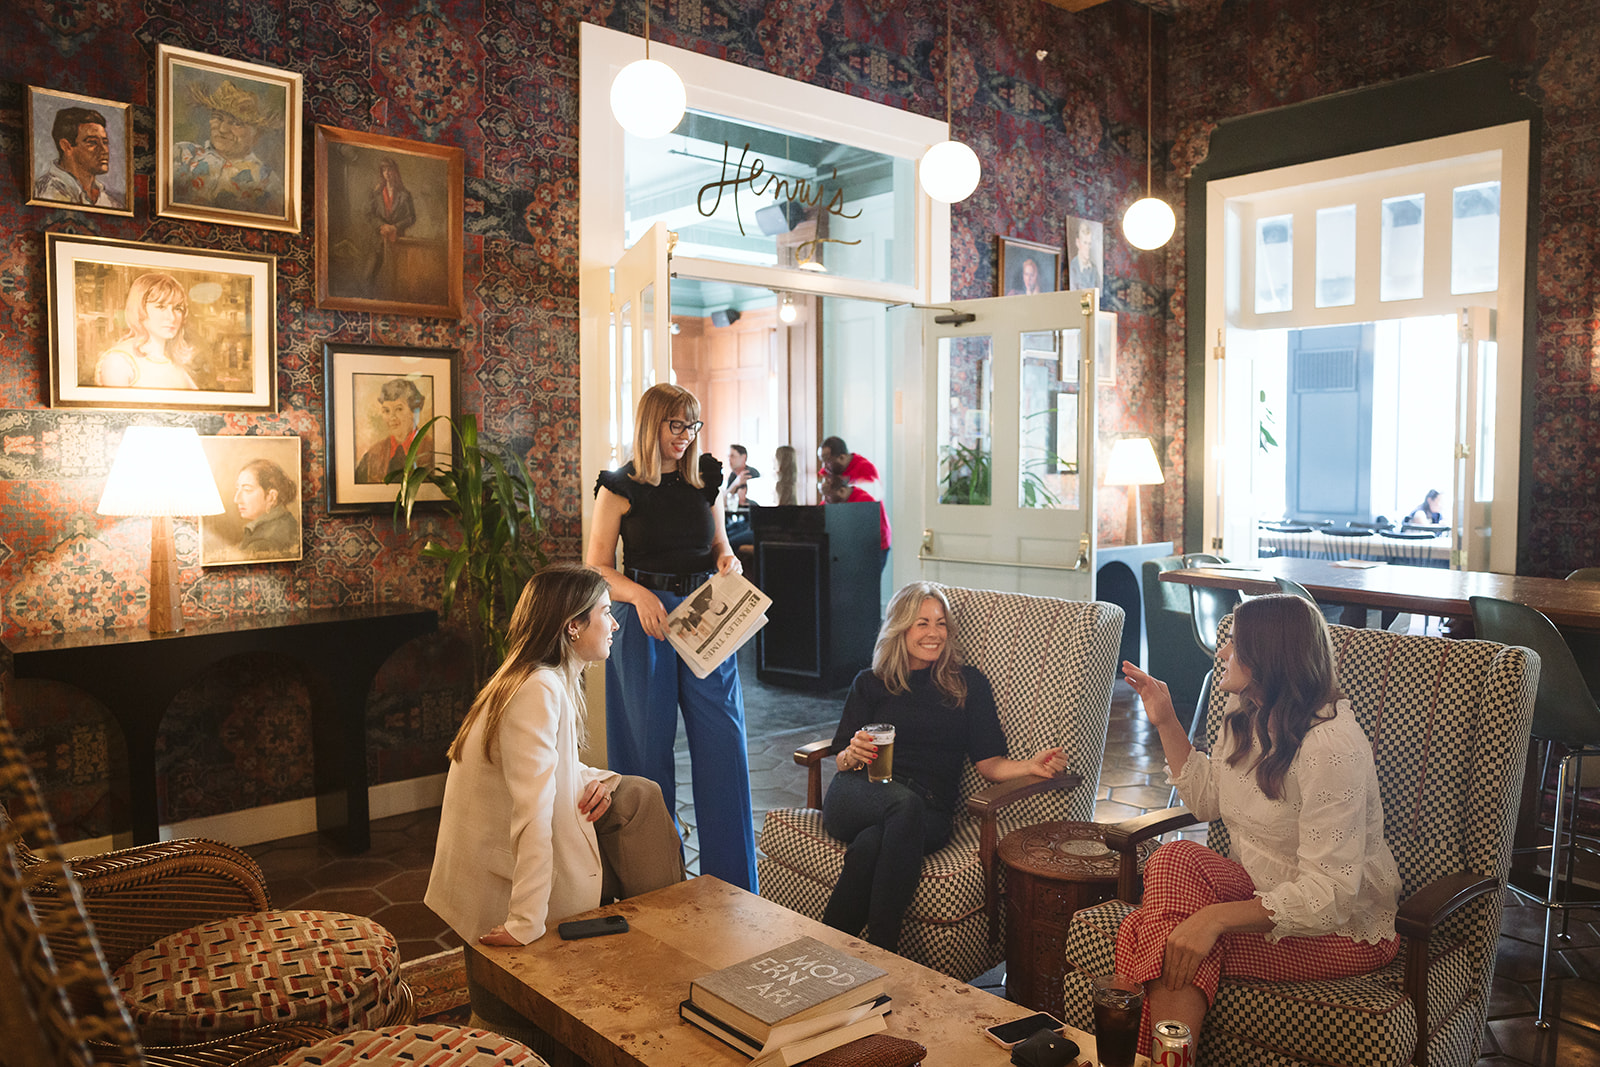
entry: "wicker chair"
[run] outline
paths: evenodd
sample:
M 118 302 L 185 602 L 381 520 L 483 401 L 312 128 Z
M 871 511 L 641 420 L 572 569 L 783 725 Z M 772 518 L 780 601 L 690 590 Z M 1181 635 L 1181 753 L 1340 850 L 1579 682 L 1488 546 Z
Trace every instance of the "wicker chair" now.
M 519 1044 L 481 1030 L 431 1025 L 393 1025 L 343 1034 L 300 1023 L 267 1026 L 174 1047 L 143 1046 L 122 991 L 112 977 L 90 913 L 109 919 L 119 949 L 140 939 L 129 931 L 170 927 L 177 912 L 230 915 L 239 901 L 265 900 L 259 871 L 247 857 L 223 845 L 176 842 L 87 861 L 65 862 L 25 757 L 17 746 L 6 715 L 0 711 L 0 797 L 10 804 L 10 815 L 0 810 L 0 1036 L 0 1064 L 27 1067 L 34 1065 L 147 1064 L 157 1067 L 267 1067 L 271 1065 L 398 1067 L 425 1061 L 433 1067 L 548 1067 L 545 1061 Z M 147 883 L 160 868 L 177 869 L 165 893 L 150 894 Z M 91 908 L 74 872 L 83 868 L 97 888 Z M 114 882 L 121 888 L 145 884 L 143 899 L 109 891 Z M 128 862 L 129 855 L 156 852 L 143 862 Z
M 1034 777 L 990 785 L 968 762 L 959 791 L 965 809 L 957 811 L 950 843 L 923 859 L 922 880 L 907 911 L 899 948 L 900 954 L 962 981 L 971 980 L 1000 960 L 995 853 L 999 838 L 1011 830 L 1049 820 L 1091 821 L 1109 717 L 1110 695 L 1124 615 L 1122 608 L 1104 602 L 1075 602 L 1006 593 L 947 588 L 968 662 L 982 670 L 993 687 L 1010 755 L 1026 757 L 1048 746 L 1062 745 L 1081 784 L 1064 791 L 1055 783 Z M 770 810 L 761 829 L 758 867 L 762 896 L 819 921 L 843 865 L 845 844 L 824 832 L 821 816 L 821 760 L 833 752 L 831 739 L 804 746 L 794 757 L 809 772 L 808 808 Z
M 1449 1065 L 1472 1067 L 1482 1041 L 1518 800 L 1539 674 L 1538 658 L 1525 650 L 1496 644 L 1332 626 L 1340 683 L 1373 743 L 1385 815 L 1385 833 L 1403 878 L 1398 928 L 1403 950 L 1389 965 L 1362 977 L 1293 983 L 1224 977 L 1201 1034 L 1200 1061 L 1244 1067 Z M 1066 936 L 1065 1020 L 1079 1027 L 1091 1026 L 1087 976 L 1113 971 L 1116 930 L 1139 896 L 1136 870 L 1128 860 L 1138 842 L 1196 821 L 1178 807 L 1120 823 L 1106 841 L 1124 854 L 1118 899 L 1076 913 Z M 1208 827 L 1207 846 L 1226 854 L 1230 848 L 1226 824 L 1214 820 Z M 1216 692 L 1209 707 L 1207 737 L 1215 743 L 1225 694 Z M 1219 644 L 1231 633 L 1231 615 L 1219 629 Z

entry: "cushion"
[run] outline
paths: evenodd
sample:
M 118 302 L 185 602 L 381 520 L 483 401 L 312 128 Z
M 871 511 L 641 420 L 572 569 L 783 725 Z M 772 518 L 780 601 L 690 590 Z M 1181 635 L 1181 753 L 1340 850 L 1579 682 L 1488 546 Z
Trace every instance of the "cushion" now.
M 129 959 L 114 975 L 146 1044 L 187 1043 L 273 1023 L 303 1023 L 340 1031 L 359 1030 L 389 1022 L 391 1009 L 400 998 L 398 949 L 392 934 L 372 920 L 339 912 L 291 910 L 242 915 L 194 926 L 164 938 Z
M 547 1062 L 520 1043 L 485 1030 L 441 1025 L 423 1024 L 360 1031 L 329 1039 L 296 1051 L 278 1062 L 280 1067 L 373 1067 L 384 1063 L 416 1067 L 548 1067 Z

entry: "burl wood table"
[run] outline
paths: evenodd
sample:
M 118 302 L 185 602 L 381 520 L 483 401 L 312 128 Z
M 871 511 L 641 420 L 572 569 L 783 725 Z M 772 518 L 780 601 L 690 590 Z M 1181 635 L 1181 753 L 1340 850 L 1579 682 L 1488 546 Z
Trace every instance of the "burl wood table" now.
M 925 1067 L 977 1067 L 1009 1064 L 1009 1055 L 981 1033 L 981 1028 L 1030 1015 L 1030 1010 L 875 947 L 710 876 L 703 877 L 586 913 L 583 917 L 620 913 L 629 920 L 629 933 L 564 943 L 554 931 L 525 947 L 510 949 L 482 948 L 472 962 L 474 978 L 595 1067 L 711 1067 L 748 1064 L 749 1058 L 677 1017 L 692 979 L 807 935 L 887 969 L 893 1003 L 886 1033 L 920 1042 L 928 1049 Z M 1068 1030 L 1084 1057 L 1095 1057 L 1093 1036 Z

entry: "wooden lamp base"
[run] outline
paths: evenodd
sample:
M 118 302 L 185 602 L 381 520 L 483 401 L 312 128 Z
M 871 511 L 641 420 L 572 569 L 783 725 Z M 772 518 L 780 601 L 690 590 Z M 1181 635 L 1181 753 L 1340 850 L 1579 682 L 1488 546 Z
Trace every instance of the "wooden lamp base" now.
M 148 626 L 150 633 L 159 634 L 183 631 L 183 612 L 178 582 L 178 569 L 173 532 L 173 519 L 169 516 L 154 516 L 151 521 L 151 559 Z

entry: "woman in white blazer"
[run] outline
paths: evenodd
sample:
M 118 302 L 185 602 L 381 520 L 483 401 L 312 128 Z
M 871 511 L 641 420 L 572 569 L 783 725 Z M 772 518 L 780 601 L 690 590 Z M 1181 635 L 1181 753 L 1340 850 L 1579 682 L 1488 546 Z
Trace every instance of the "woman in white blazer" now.
M 468 955 L 476 945 L 517 946 L 536 940 L 560 919 L 596 907 L 605 899 L 632 896 L 683 880 L 682 856 L 674 824 L 654 781 L 585 766 L 577 756 L 585 737 L 581 677 L 583 666 L 607 658 L 615 629 L 606 580 L 599 572 L 579 564 L 552 564 L 530 579 L 510 620 L 507 657 L 474 702 L 453 741 L 435 857 L 425 901 L 465 942 Z M 468 982 L 475 1024 L 521 1039 L 536 1048 L 547 1041 L 526 1019 L 473 981 L 469 965 Z

